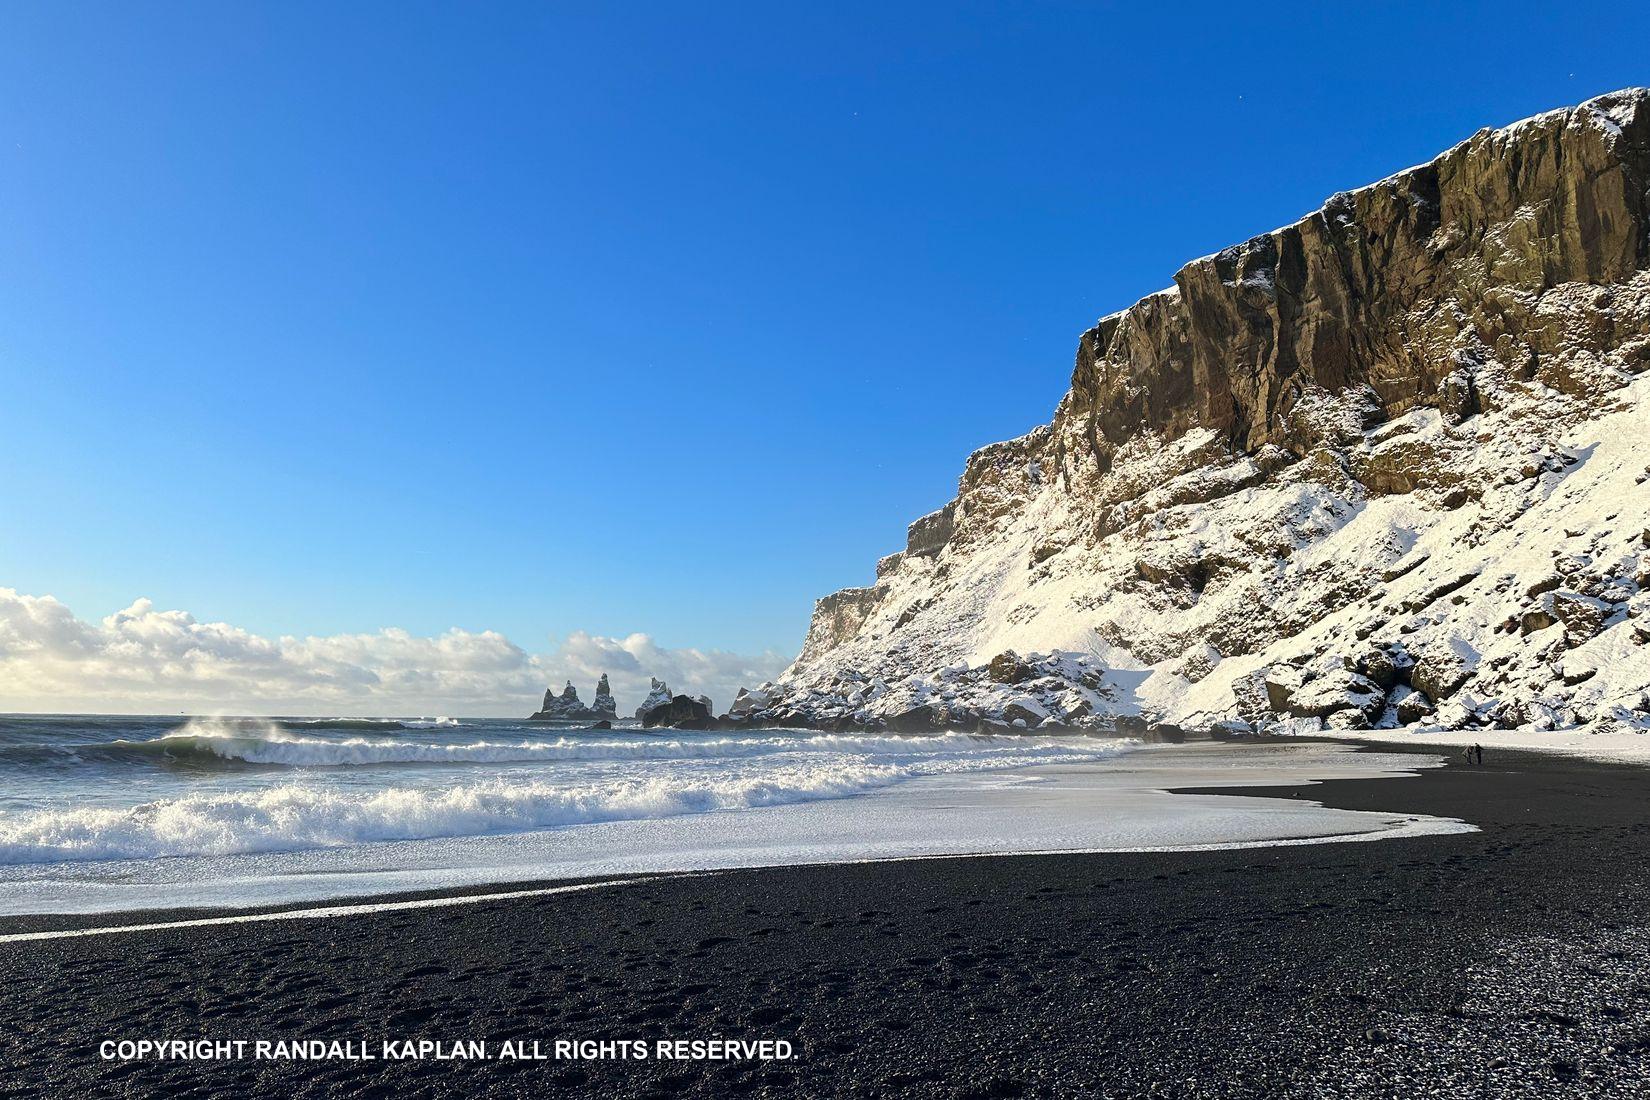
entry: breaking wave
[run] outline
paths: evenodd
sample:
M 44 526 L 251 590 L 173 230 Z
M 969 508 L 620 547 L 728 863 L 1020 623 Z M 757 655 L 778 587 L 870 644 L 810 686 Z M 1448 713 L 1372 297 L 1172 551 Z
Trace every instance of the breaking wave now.
M 291 722 L 197 719 L 177 731 L 155 738 L 53 747 L 25 746 L 31 756 L 68 755 L 86 761 L 171 764 L 196 769 L 263 767 L 335 768 L 411 764 L 489 764 L 567 761 L 709 759 L 749 757 L 806 751 L 908 757 L 963 752 L 979 756 L 1023 752 L 1034 745 L 1058 753 L 1088 751 L 1086 739 L 1012 735 L 997 737 L 956 732 L 922 736 L 752 734 L 682 738 L 651 735 L 620 737 L 575 736 L 442 742 L 395 738 L 344 737 L 322 738 L 288 732 Z
M 406 719 L 356 718 L 320 718 L 308 719 L 286 718 L 277 720 L 280 726 L 287 729 L 340 730 L 356 730 L 378 732 L 389 732 L 401 730 L 453 728 L 462 725 L 458 720 L 442 716 L 434 718 Z
M 610 821 L 655 818 L 850 797 L 918 777 L 1103 759 L 1128 749 L 1129 742 L 1051 744 L 1042 738 L 1010 739 L 1000 748 L 975 744 L 964 752 L 927 743 L 913 753 L 913 739 L 830 737 L 792 739 L 792 743 L 851 742 L 858 757 L 827 751 L 704 776 L 685 769 L 646 776 L 567 782 L 501 779 L 439 787 L 391 787 L 362 790 L 296 783 L 234 793 L 194 795 L 117 808 L 48 809 L 0 814 L 0 862 L 9 864 L 270 852 L 333 847 L 372 842 L 513 833 Z M 963 735 L 943 735 L 914 741 L 947 743 Z M 897 742 L 904 754 L 880 750 Z

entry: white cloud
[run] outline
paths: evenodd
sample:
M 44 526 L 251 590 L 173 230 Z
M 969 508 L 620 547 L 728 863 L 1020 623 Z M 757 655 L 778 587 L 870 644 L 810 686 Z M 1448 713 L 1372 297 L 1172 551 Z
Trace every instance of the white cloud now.
M 497 632 L 454 630 L 424 638 L 393 627 L 370 634 L 267 638 L 225 623 L 201 623 L 187 612 L 158 610 L 145 598 L 95 624 L 82 620 L 53 596 L 30 596 L 0 586 L 0 710 L 165 712 L 223 710 L 241 713 L 521 716 L 535 709 L 545 688 L 572 679 L 587 703 L 598 675 L 608 673 L 623 714 L 634 709 L 646 692 L 650 675 L 665 679 L 675 691 L 709 695 L 724 710 L 738 688 L 776 677 L 789 660 L 772 651 L 753 657 L 724 651 L 662 648 L 646 633 L 611 639 L 576 631 L 550 653 L 531 654 Z

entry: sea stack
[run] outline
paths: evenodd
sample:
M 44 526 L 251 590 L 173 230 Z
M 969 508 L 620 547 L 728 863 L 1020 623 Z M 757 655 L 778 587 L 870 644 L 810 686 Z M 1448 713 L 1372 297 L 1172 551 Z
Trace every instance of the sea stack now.
M 611 692 L 608 677 L 604 672 L 597 683 L 591 708 L 609 720 L 616 719 L 616 702 Z
M 594 707 L 586 707 L 579 698 L 576 690 L 570 679 L 558 696 L 553 689 L 547 689 L 541 709 L 529 717 L 529 721 L 590 722 L 615 719 L 616 706 L 609 690 L 608 680 L 605 672 L 599 680 L 596 688 L 595 703 Z

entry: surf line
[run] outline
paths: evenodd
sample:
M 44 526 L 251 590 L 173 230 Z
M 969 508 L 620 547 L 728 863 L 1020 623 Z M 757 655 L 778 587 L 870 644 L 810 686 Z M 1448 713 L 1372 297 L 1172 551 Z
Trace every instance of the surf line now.
M 701 872 L 641 876 L 503 892 L 451 895 L 429 898 L 358 903 L 250 914 L 238 914 L 170 921 L 0 934 L 0 944 L 140 932 L 288 920 L 326 919 L 406 910 L 435 908 L 565 894 L 612 887 L 619 887 L 676 878 L 694 877 Z
M 712 877 L 744 871 L 771 870 L 776 864 L 672 872 L 511 891 L 458 894 L 430 898 L 344 904 L 252 914 L 236 914 L 174 921 L 0 934 L 0 944 L 91 936 L 274 921 L 331 918 L 549 896 L 677 879 Z M 1417 816 L 1385 821 L 1384 828 L 1312 836 L 1176 845 L 973 851 L 866 857 L 843 860 L 776 865 L 791 868 L 805 868 L 921 861 L 1212 851 L 1295 846 L 1325 843 L 1370 842 L 1407 836 L 1479 832 L 1479 827 L 1455 818 Z

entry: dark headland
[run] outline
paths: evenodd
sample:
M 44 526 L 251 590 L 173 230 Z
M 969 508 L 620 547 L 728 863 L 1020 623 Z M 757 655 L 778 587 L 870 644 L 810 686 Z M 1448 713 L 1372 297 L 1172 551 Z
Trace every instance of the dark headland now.
M 1266 792 L 1349 808 L 1463 817 L 1483 831 L 1380 841 L 1178 853 L 976 858 L 755 870 L 640 882 L 579 893 L 323 920 L 283 921 L 0 944 L 0 998 L 7 1030 L 0 1052 L 0 1095 L 21 1095 L 1020 1096 L 1629 1096 L 1650 1088 L 1650 836 L 1642 769 L 1494 750 L 1482 768 L 1457 763 L 1410 778 L 1343 781 Z M 701 1038 L 787 1038 L 797 1051 L 791 1062 L 101 1062 L 98 1042 L 123 1037 L 411 1039 Z M 45 926 L 36 919 L 0 923 L 4 933 Z

